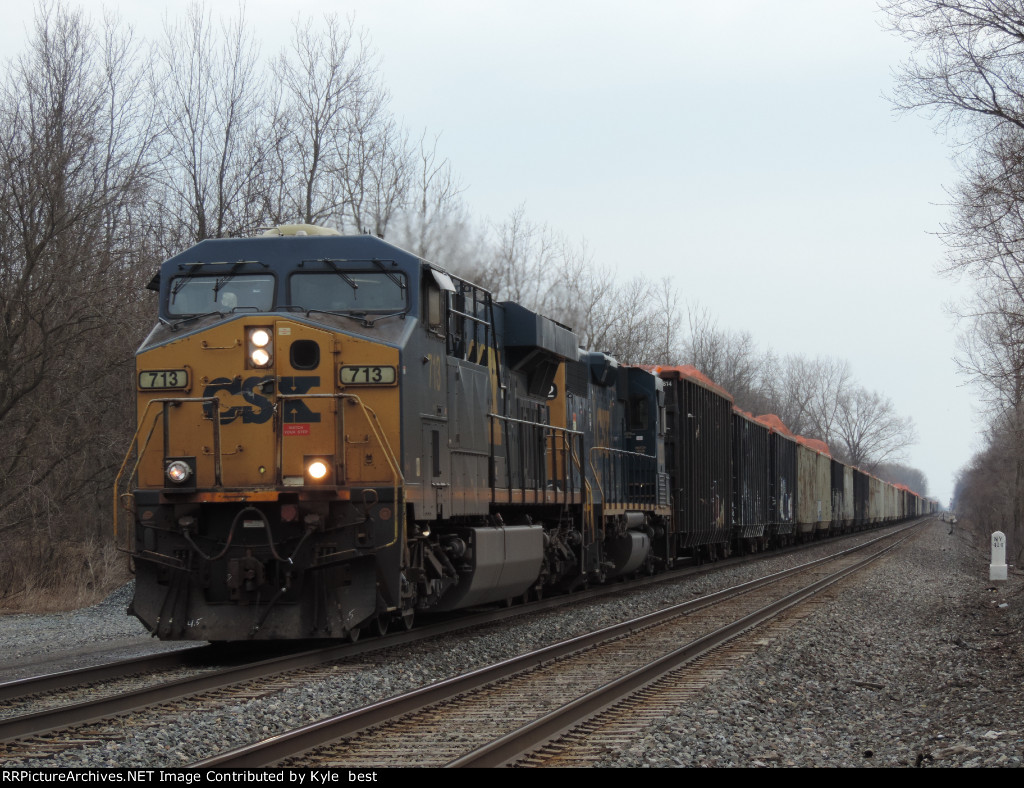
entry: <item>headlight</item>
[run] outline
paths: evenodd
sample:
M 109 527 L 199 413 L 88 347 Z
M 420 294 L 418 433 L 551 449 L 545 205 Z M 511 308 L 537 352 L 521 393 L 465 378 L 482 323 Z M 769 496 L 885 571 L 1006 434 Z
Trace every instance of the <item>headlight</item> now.
M 247 329 L 247 366 L 258 368 L 264 368 L 271 365 L 273 358 L 272 329 L 264 327 L 252 327 Z
M 331 456 L 319 455 L 307 455 L 303 457 L 304 481 L 307 485 L 329 485 L 334 483 L 334 460 Z
M 258 347 L 264 347 L 270 342 L 270 336 L 267 330 L 260 328 L 252 331 L 251 338 L 252 343 Z
M 169 480 L 175 484 L 181 484 L 187 481 L 191 477 L 192 473 L 191 469 L 187 463 L 181 460 L 176 460 L 169 463 L 166 467 L 166 474 Z

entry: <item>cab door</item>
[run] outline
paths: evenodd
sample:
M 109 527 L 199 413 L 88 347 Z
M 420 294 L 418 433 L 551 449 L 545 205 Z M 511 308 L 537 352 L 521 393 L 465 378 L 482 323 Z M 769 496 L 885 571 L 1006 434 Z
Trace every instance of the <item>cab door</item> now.
M 449 296 L 455 289 L 450 277 L 436 269 L 426 268 L 424 279 L 425 312 L 424 316 L 425 338 L 425 352 L 422 358 L 423 384 L 417 397 L 417 406 L 421 423 L 421 439 L 418 463 L 422 505 L 420 516 L 430 519 L 442 518 L 451 513 L 450 457 L 446 366 Z

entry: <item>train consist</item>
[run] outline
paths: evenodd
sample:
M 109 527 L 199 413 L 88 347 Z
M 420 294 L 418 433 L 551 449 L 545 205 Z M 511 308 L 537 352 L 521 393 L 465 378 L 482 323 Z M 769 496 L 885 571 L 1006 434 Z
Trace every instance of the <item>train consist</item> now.
M 512 302 L 496 302 L 490 293 L 375 237 L 344 237 L 313 226 L 290 226 L 254 238 L 207 240 L 164 262 L 150 287 L 159 291 L 159 321 L 137 353 L 138 429 L 115 493 L 135 516 L 125 538 L 137 578 L 130 611 L 160 638 L 216 641 L 356 637 L 367 627 L 382 631 L 396 621 L 410 627 L 417 611 L 447 611 L 670 568 L 682 560 L 704 560 L 923 514 L 932 503 L 830 458 L 825 445 L 791 435 L 775 416 L 756 418 L 735 408 L 730 395 L 690 367 L 626 367 L 605 353 L 581 351 L 571 329 Z

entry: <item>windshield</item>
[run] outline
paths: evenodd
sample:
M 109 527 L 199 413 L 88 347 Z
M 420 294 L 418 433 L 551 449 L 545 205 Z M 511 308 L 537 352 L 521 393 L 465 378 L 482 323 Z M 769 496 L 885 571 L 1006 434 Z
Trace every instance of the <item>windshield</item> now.
M 269 275 L 223 275 L 219 276 L 177 276 L 171 282 L 168 309 L 169 315 L 200 315 L 215 312 L 227 313 L 237 308 L 252 311 L 269 311 L 273 305 L 274 277 Z
M 400 312 L 406 308 L 406 300 L 403 275 L 395 272 L 347 271 L 337 271 L 293 274 L 290 279 L 291 293 L 290 304 L 308 310 L 331 312 Z

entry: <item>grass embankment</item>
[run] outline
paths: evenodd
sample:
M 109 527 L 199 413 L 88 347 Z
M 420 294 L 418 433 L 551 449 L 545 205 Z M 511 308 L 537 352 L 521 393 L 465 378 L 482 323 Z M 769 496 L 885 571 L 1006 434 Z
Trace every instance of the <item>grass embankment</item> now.
M 93 541 L 74 543 L 50 540 L 37 536 L 10 539 L 0 557 L 0 614 L 58 612 L 76 609 L 97 603 L 130 579 L 127 558 L 110 544 Z

